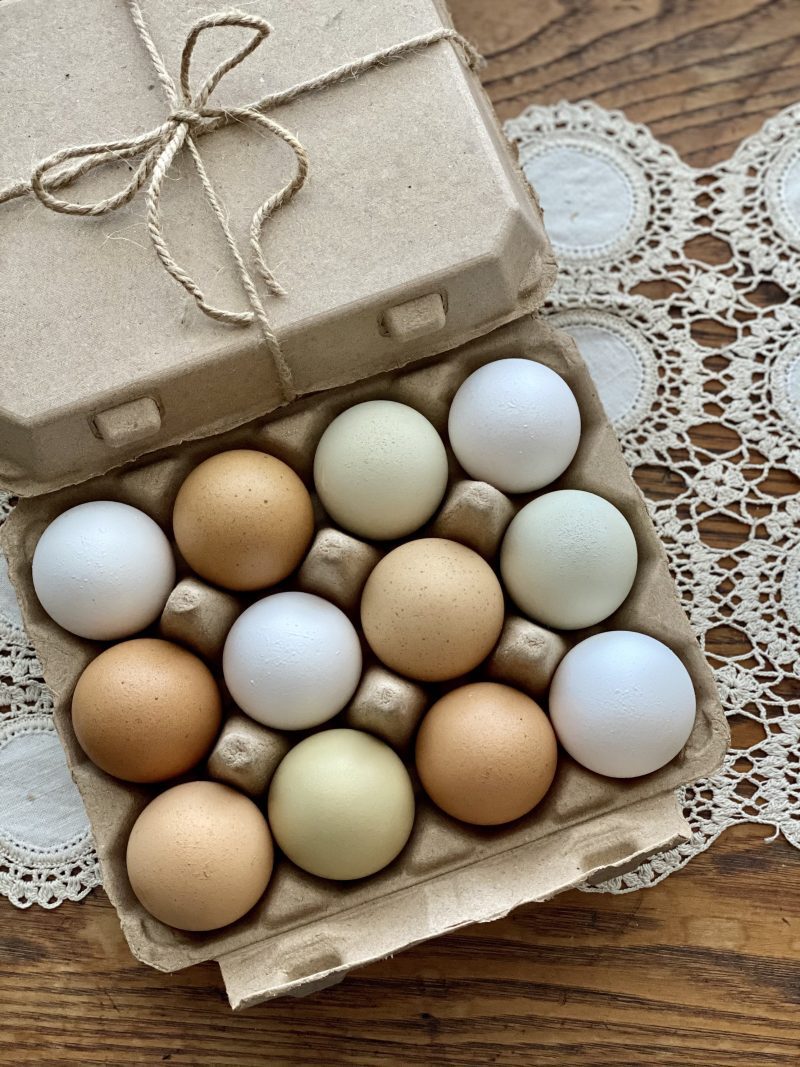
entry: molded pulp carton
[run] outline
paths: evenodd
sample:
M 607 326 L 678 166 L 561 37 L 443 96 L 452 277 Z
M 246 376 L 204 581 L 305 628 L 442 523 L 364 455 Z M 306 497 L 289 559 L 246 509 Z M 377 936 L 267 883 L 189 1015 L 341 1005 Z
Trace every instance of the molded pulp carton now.
M 288 295 L 263 299 L 291 372 L 293 397 L 288 403 L 259 330 L 226 325 L 204 317 L 160 268 L 148 242 L 141 199 L 99 219 L 56 216 L 28 197 L 0 206 L 2 361 L 0 368 L 0 481 L 22 497 L 2 535 L 27 627 L 56 700 L 56 723 L 91 820 L 107 890 L 136 958 L 165 971 L 216 958 L 234 1007 L 329 985 L 354 967 L 470 922 L 492 920 L 519 905 L 625 870 L 688 836 L 673 792 L 719 765 L 728 737 L 710 673 L 675 594 L 661 546 L 573 341 L 535 316 L 553 281 L 554 265 L 537 204 L 519 174 L 477 80 L 453 45 L 445 41 L 270 113 L 304 142 L 310 161 L 310 182 L 266 225 L 264 253 Z M 637 582 L 625 605 L 601 628 L 632 628 L 654 635 L 678 652 L 692 675 L 699 702 L 695 729 L 683 752 L 663 770 L 633 781 L 605 780 L 562 756 L 556 781 L 546 800 L 527 817 L 503 829 L 470 828 L 447 817 L 419 795 L 417 821 L 407 848 L 383 873 L 354 883 L 333 883 L 307 875 L 280 857 L 267 894 L 251 913 L 223 931 L 194 935 L 167 928 L 142 910 L 127 881 L 124 858 L 128 831 L 153 791 L 111 779 L 88 761 L 72 734 L 69 700 L 80 670 L 103 646 L 71 636 L 45 616 L 33 593 L 29 563 L 41 530 L 65 508 L 92 498 L 113 498 L 139 506 L 170 531 L 171 504 L 181 480 L 200 460 L 227 447 L 257 447 L 286 459 L 309 484 L 315 444 L 335 414 L 358 401 L 385 397 L 413 405 L 445 433 L 448 404 L 458 386 L 476 366 L 510 355 L 543 361 L 565 377 L 579 401 L 584 429 L 578 456 L 554 488 L 579 487 L 600 493 L 621 508 L 636 533 L 641 558 Z M 1 8 L 0 135 L 8 174 L 23 178 L 37 159 L 63 146 L 137 133 L 163 121 L 167 108 L 125 6 L 78 0 L 26 0 Z M 269 18 L 274 34 L 217 89 L 224 103 L 247 103 L 365 54 L 447 24 L 443 8 L 432 0 L 344 3 L 327 0 L 259 0 L 246 10 Z M 254 208 L 285 181 L 292 164 L 286 145 L 243 122 L 197 141 L 241 244 Z M 243 311 L 247 307 L 187 157 L 181 155 L 162 198 L 171 248 L 220 305 Z M 215 9 L 207 0 L 149 0 L 143 10 L 170 72 L 178 70 L 181 43 L 194 19 Z M 199 64 L 209 70 L 241 40 L 227 28 L 205 41 Z M 75 196 L 107 195 L 121 179 L 115 169 L 84 179 Z M 465 478 L 451 454 L 451 485 Z M 448 536 L 458 536 L 458 521 L 449 517 Z

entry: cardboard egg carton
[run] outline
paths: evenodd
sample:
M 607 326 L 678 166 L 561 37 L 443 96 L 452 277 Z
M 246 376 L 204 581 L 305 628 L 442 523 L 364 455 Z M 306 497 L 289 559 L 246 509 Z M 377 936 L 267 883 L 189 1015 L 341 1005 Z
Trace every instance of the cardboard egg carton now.
M 385 374 L 297 402 L 278 414 L 211 438 L 195 441 L 105 476 L 21 502 L 4 529 L 4 542 L 26 622 L 54 694 L 56 722 L 92 824 L 106 891 L 116 907 L 133 954 L 148 964 L 168 972 L 208 959 L 218 960 L 232 1005 L 237 1008 L 286 993 L 306 993 L 338 980 L 350 969 L 461 925 L 497 918 L 522 903 L 544 899 L 584 881 L 600 879 L 636 866 L 646 856 L 689 837 L 675 798 L 675 789 L 716 769 L 729 739 L 710 671 L 676 597 L 662 548 L 585 367 L 571 339 L 536 317 L 524 317 L 450 353 L 409 370 Z M 118 499 L 146 511 L 170 533 L 170 510 L 178 487 L 191 469 L 215 452 L 238 447 L 259 448 L 287 461 L 310 485 L 314 449 L 327 424 L 346 407 L 370 399 L 389 399 L 412 405 L 432 421 L 445 440 L 449 403 L 462 381 L 483 363 L 512 356 L 539 360 L 563 376 L 579 400 L 583 429 L 579 451 L 565 475 L 544 490 L 579 488 L 601 494 L 620 509 L 635 531 L 639 552 L 638 578 L 625 604 L 601 626 L 568 636 L 571 642 L 600 629 L 631 629 L 650 634 L 674 649 L 689 670 L 698 697 L 695 727 L 683 751 L 666 768 L 628 782 L 601 778 L 562 755 L 553 788 L 534 812 L 510 826 L 490 829 L 466 826 L 437 811 L 419 792 L 415 826 L 407 847 L 389 867 L 371 878 L 340 884 L 310 876 L 280 857 L 267 893 L 248 915 L 228 928 L 205 934 L 182 933 L 160 923 L 143 910 L 130 888 L 125 867 L 125 843 L 135 819 L 155 791 L 114 780 L 92 765 L 77 744 L 70 721 L 70 696 L 81 670 L 102 647 L 59 630 L 43 612 L 32 590 L 30 563 L 37 540 L 48 523 L 65 509 L 92 498 Z M 391 545 L 368 545 L 339 530 L 319 509 L 320 532 L 299 574 L 280 586 L 237 601 L 241 606 L 278 589 L 300 587 L 333 598 L 357 620 L 358 597 L 371 567 Z M 493 561 L 507 521 L 531 496 L 508 497 L 469 482 L 450 452 L 451 486 L 441 509 L 419 536 L 435 534 L 464 541 Z M 373 664 L 345 714 L 325 725 L 360 724 L 406 749 L 422 711 L 444 688 L 407 682 Z M 510 603 L 498 650 L 470 678 L 503 678 L 539 697 L 568 640 L 527 622 Z M 189 606 L 171 602 L 166 632 L 180 638 L 181 614 L 192 623 L 190 645 L 203 651 L 202 615 L 210 610 L 208 650 L 218 657 L 220 634 L 236 615 L 229 596 L 212 589 L 198 608 L 198 586 L 188 582 Z M 403 722 L 392 732 L 392 714 Z

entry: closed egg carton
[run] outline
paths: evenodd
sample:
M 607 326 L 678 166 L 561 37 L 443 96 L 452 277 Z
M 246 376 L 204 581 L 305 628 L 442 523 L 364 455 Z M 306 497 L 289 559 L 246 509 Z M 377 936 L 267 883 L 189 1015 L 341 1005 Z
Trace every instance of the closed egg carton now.
M 208 959 L 219 959 L 232 1002 L 238 1006 L 297 989 L 309 991 L 340 976 L 349 968 L 465 922 L 491 918 L 526 900 L 540 899 L 681 838 L 685 828 L 670 794 L 679 786 L 708 773 L 718 765 L 727 744 L 726 728 L 709 670 L 676 597 L 663 550 L 584 365 L 571 339 L 539 319 L 526 317 L 421 367 L 382 376 L 298 402 L 271 419 L 262 419 L 213 438 L 184 443 L 174 452 L 71 488 L 21 502 L 3 533 L 29 632 L 42 653 L 47 680 L 56 697 L 55 719 L 91 820 L 107 890 L 136 957 L 169 972 Z M 693 680 L 699 701 L 695 728 L 683 752 L 667 766 L 645 778 L 624 782 L 601 778 L 562 756 L 552 791 L 531 814 L 506 827 L 486 829 L 458 823 L 435 809 L 419 791 L 417 817 L 408 846 L 390 866 L 373 877 L 350 883 L 327 882 L 304 873 L 282 857 L 264 898 L 247 916 L 231 926 L 209 934 L 187 934 L 168 928 L 148 915 L 132 894 L 125 869 L 125 845 L 130 825 L 153 793 L 106 777 L 86 760 L 75 740 L 70 721 L 70 697 L 81 668 L 100 648 L 56 628 L 39 607 L 31 586 L 30 562 L 36 541 L 47 523 L 67 508 L 90 499 L 117 498 L 147 511 L 169 532 L 170 504 L 187 472 L 210 455 L 233 447 L 267 450 L 290 463 L 310 486 L 314 450 L 328 423 L 347 407 L 369 399 L 388 399 L 412 405 L 428 417 L 446 441 L 447 411 L 457 388 L 472 371 L 492 360 L 522 356 L 540 361 L 562 375 L 576 394 L 584 428 L 577 456 L 562 477 L 544 489 L 579 488 L 597 492 L 619 507 L 634 529 L 639 549 L 639 573 L 631 594 L 619 610 L 598 629 L 637 628 L 665 642 L 684 660 Z M 450 451 L 450 490 L 466 478 Z M 344 582 L 355 572 L 362 585 L 367 567 L 341 569 Z M 358 598 L 353 588 L 342 591 L 340 599 L 353 607 Z M 511 511 L 524 505 L 533 494 L 511 498 Z M 439 520 L 436 515 L 418 536 L 430 535 Z M 390 546 L 374 546 L 374 561 Z M 333 526 L 316 503 L 322 525 Z M 291 578 L 278 588 L 298 587 Z M 265 594 L 242 597 L 243 605 Z M 487 677 L 485 667 L 469 678 Z

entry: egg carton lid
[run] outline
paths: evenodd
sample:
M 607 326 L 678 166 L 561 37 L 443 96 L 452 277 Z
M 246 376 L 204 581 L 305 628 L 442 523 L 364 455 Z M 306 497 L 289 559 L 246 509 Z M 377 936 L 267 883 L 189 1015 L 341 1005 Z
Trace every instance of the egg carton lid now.
M 302 141 L 311 163 L 308 183 L 267 222 L 261 247 L 286 296 L 261 295 L 299 396 L 342 385 L 452 349 L 542 305 L 556 272 L 537 202 L 522 178 L 478 80 L 453 42 L 441 42 L 268 112 Z M 55 214 L 28 196 L 0 205 L 0 247 L 4 264 L 4 296 L 0 306 L 0 485 L 23 496 L 84 481 L 153 450 L 227 429 L 278 408 L 286 398 L 260 328 L 225 325 L 206 316 L 160 266 L 148 235 L 145 201 L 141 194 L 114 213 L 92 218 Z M 163 123 L 169 108 L 126 5 L 80 0 L 25 0 L 0 7 L 0 35 L 5 43 L 0 138 L 4 148 L 4 180 L 27 178 L 33 162 L 63 147 L 135 135 Z M 268 40 L 223 79 L 212 103 L 243 105 L 368 54 L 450 24 L 440 0 L 376 0 L 344 5 L 334 0 L 254 0 L 246 12 L 267 17 L 274 30 Z M 161 210 L 170 250 L 217 306 L 242 312 L 249 309 L 230 256 L 186 151 L 176 157 L 163 188 Z M 198 139 L 199 150 L 243 250 L 254 208 L 288 181 L 294 163 L 288 146 L 255 123 L 237 122 Z M 176 80 L 183 43 L 194 20 L 219 8 L 218 0 L 144 0 L 143 9 L 155 44 Z M 92 172 L 62 196 L 87 202 L 116 192 L 131 175 L 124 162 Z M 199 79 L 245 40 L 242 29 L 218 28 L 204 34 L 195 59 Z

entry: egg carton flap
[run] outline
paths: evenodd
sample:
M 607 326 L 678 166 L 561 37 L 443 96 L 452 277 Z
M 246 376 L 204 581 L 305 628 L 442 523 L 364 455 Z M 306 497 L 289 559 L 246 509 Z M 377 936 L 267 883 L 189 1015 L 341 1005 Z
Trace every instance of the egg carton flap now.
M 219 963 L 231 1007 L 239 1010 L 282 995 L 306 996 L 343 980 L 350 970 L 389 956 L 401 949 L 477 922 L 489 922 L 503 917 L 522 904 L 544 901 L 585 881 L 599 881 L 635 867 L 648 856 L 687 841 L 691 832 L 677 805 L 674 793 L 636 803 L 619 812 L 590 820 L 583 834 L 574 826 L 567 851 L 559 831 L 543 839 L 453 871 L 334 916 L 294 928 L 277 942 L 269 939 L 220 957 Z

